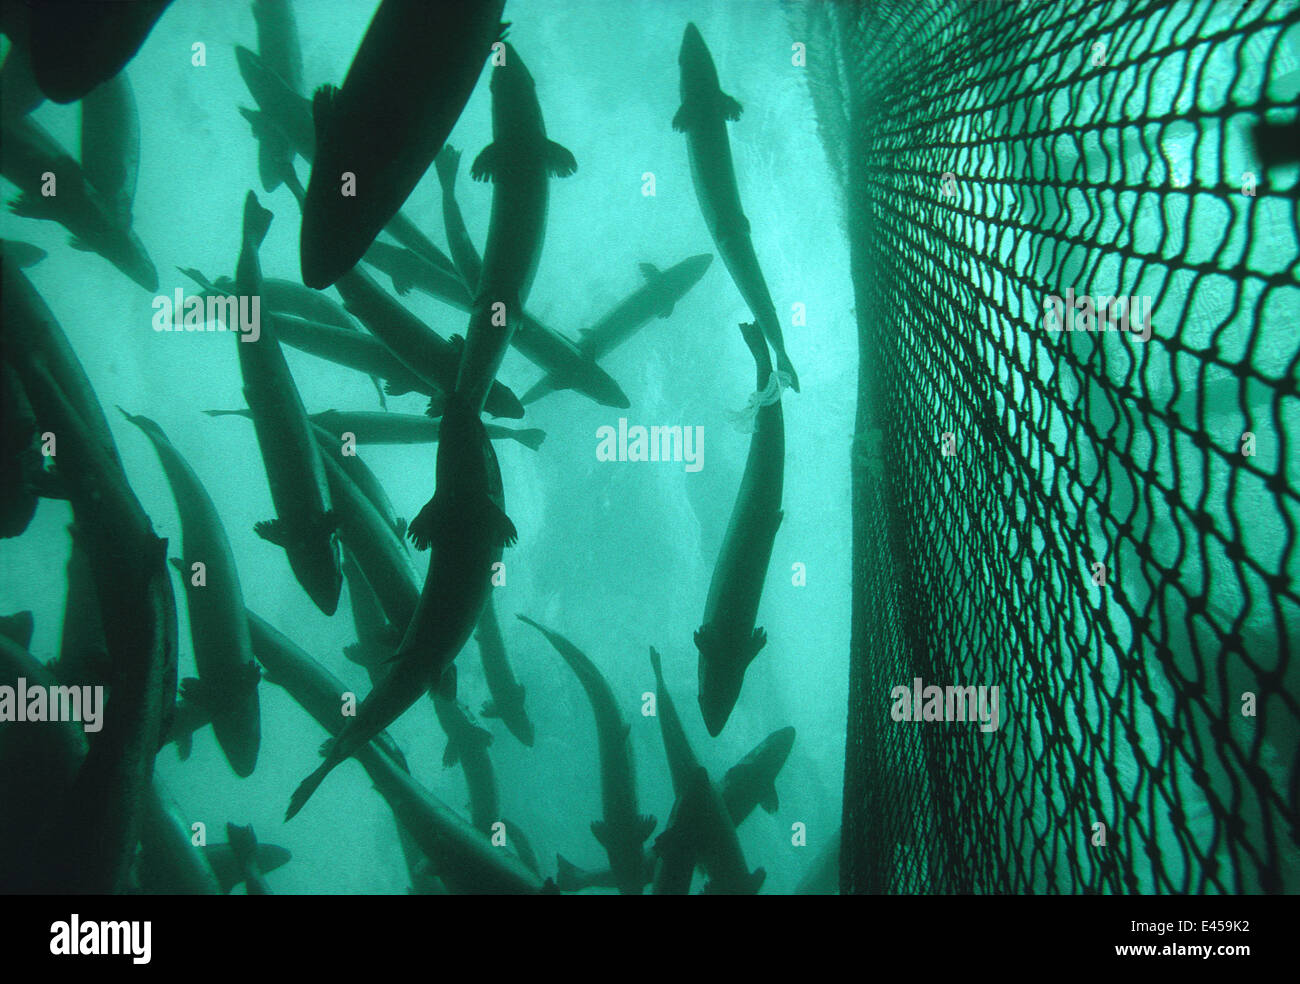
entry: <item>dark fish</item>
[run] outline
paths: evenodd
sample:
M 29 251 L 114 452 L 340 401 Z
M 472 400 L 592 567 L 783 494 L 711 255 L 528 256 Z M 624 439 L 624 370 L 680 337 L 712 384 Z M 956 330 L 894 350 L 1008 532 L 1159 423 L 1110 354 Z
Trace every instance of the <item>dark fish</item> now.
M 712 254 L 699 254 L 681 262 L 665 271 L 660 271 L 650 263 L 642 263 L 640 269 L 646 283 L 622 301 L 590 328 L 582 329 L 576 345 L 582 356 L 595 363 L 626 341 L 653 317 L 666 318 L 672 313 L 675 305 L 698 281 L 711 264 Z M 565 374 L 549 374 L 535 384 L 520 400 L 526 406 L 555 390 L 570 386 Z
M 81 167 L 44 129 L 27 117 L 5 118 L 0 125 L 0 172 L 20 189 L 19 197 L 10 202 L 10 210 L 17 216 L 58 222 L 72 234 L 71 244 L 76 250 L 97 252 L 147 291 L 156 291 L 158 286 L 157 272 L 142 243 L 130 227 L 118 220 L 118 206 L 91 183 Z M 55 175 L 56 194 L 46 196 L 41 193 L 46 172 Z
M 399 821 L 429 859 L 431 869 L 452 891 L 469 894 L 536 893 L 544 889 L 540 879 L 509 849 L 494 847 L 486 836 L 460 818 L 410 777 L 390 740 L 381 732 L 374 741 L 356 748 L 356 757 Z M 249 613 L 254 646 L 266 670 L 268 680 L 284 688 L 324 729 L 337 736 L 345 729 L 345 720 L 339 711 L 345 686 L 322 666 L 261 619 Z
M 241 74 L 259 107 L 256 111 L 244 108 L 240 109 L 260 142 L 270 141 L 275 146 L 284 141 L 310 164 L 315 159 L 316 137 L 312 116 L 312 102 L 302 96 L 255 54 L 240 46 L 236 46 L 236 56 Z M 404 247 L 456 281 L 456 266 L 403 213 L 399 212 L 386 224 L 384 231 Z M 291 166 L 281 172 L 281 177 L 302 204 L 306 196 Z
M 277 339 L 283 344 L 307 353 L 387 381 L 385 391 L 390 395 L 402 395 L 409 392 L 417 392 L 430 396 L 441 391 L 406 368 L 381 341 L 371 335 L 283 314 L 275 314 L 270 317 L 274 322 Z
M 225 844 L 209 844 L 202 848 L 203 853 L 215 874 L 222 894 L 228 894 L 245 879 L 243 868 L 230 842 Z M 255 866 L 264 876 L 288 863 L 292 858 L 290 851 L 283 847 L 258 842 L 256 848 Z
M 750 878 L 736 834 L 737 823 L 726 805 L 724 798 L 712 783 L 693 752 L 664 681 L 659 654 L 651 647 L 650 657 L 657 684 L 656 709 L 676 798 L 675 815 L 655 846 L 661 860 L 672 871 L 656 877 L 656 894 L 677 894 L 690 891 L 691 873 L 685 866 L 694 851 L 696 861 L 709 873 L 713 891 L 736 893 L 756 891 L 762 880 L 761 870 L 755 882 Z
M 86 178 L 96 189 L 110 210 L 114 222 L 127 229 L 131 227 L 140 156 L 140 130 L 137 108 L 130 83 L 124 71 L 91 91 L 82 102 L 81 135 L 81 165 Z
M 166 541 L 158 538 L 126 479 L 110 437 L 108 447 L 94 421 L 104 421 L 93 391 L 78 393 L 84 374 L 79 365 L 65 377 L 44 355 L 69 350 L 55 319 L 25 277 L 4 263 L 3 292 L 6 327 L 6 358 L 19 374 L 41 427 L 58 434 L 60 471 L 96 587 L 110 666 L 109 693 L 102 730 L 96 734 L 59 818 L 42 832 L 47 857 L 41 871 L 46 883 L 64 892 L 114 892 L 123 890 L 139 835 L 155 756 L 165 732 L 176 689 L 177 633 L 175 601 L 166 565 Z M 83 415 L 76 400 L 92 401 Z
M 592 822 L 592 833 L 606 850 L 620 894 L 641 894 L 646 881 L 642 846 L 656 826 L 655 817 L 638 814 L 634 763 L 630 741 L 630 726 L 623 719 L 609 684 L 592 661 L 567 639 L 520 614 L 519 619 L 542 633 L 574 672 L 587 694 L 595 716 L 601 773 L 603 820 Z
M 311 415 L 312 422 L 337 436 L 347 433 L 352 434 L 359 445 L 373 444 L 377 445 L 430 443 L 438 441 L 441 425 L 440 421 L 427 415 L 380 412 L 330 410 Z M 540 448 L 546 433 L 539 429 L 515 428 L 487 423 L 486 431 L 490 440 L 512 439 L 533 450 Z
M 247 895 L 269 895 L 273 894 L 260 867 L 258 841 L 251 825 L 242 827 L 229 822 L 226 826 L 229 845 L 233 854 L 240 879 L 246 884 Z
M 455 697 L 455 675 L 452 665 L 478 620 L 491 588 L 492 567 L 500 561 L 503 547 L 514 543 L 517 533 L 504 511 L 504 497 L 497 459 L 477 413 L 453 395 L 444 413 L 437 462 L 436 493 L 411 524 L 409 535 L 419 549 L 432 548 L 429 569 L 417 608 L 384 680 L 365 699 L 339 735 L 330 743 L 324 763 L 298 787 L 292 798 L 286 818 L 296 815 L 326 775 L 410 707 L 426 691 L 434 687 L 445 697 Z
M 435 159 L 435 166 L 441 187 L 444 222 L 452 259 L 471 299 L 476 294 L 481 275 L 482 261 L 470 237 L 455 195 L 455 183 L 462 152 L 448 144 L 444 146 Z
M 186 683 L 186 699 L 205 705 L 218 742 L 233 770 L 241 778 L 253 774 L 260 744 L 260 715 L 257 689 L 258 673 L 248 632 L 243 595 L 231 547 L 217 509 L 198 476 L 155 421 L 121 411 L 127 419 L 144 433 L 158 454 L 173 494 L 181 524 L 181 562 L 178 566 L 186 591 L 189 625 L 199 679 Z M 203 584 L 194 586 L 193 567 L 198 562 L 204 566 Z
M 370 23 L 341 88 L 318 89 L 312 106 L 316 132 L 316 152 L 303 213 L 301 248 L 303 282 L 312 287 L 325 288 L 354 267 L 381 229 L 395 215 L 440 150 L 473 91 L 492 44 L 504 33 L 500 18 L 505 0 L 489 0 L 431 5 L 423 0 L 383 0 Z M 355 175 L 356 193 L 347 197 L 340 193 L 343 173 Z
M 721 732 L 739 696 L 746 668 L 766 643 L 766 632 L 754 626 L 776 532 L 782 519 L 781 503 L 784 467 L 784 430 L 779 384 L 774 377 L 766 343 L 755 325 L 747 324 L 740 326 L 756 362 L 758 391 L 755 428 L 744 473 L 709 588 L 702 625 L 693 636 L 699 655 L 699 704 L 708 732 L 715 737 Z
M 297 389 L 274 332 L 273 319 L 264 319 L 260 337 L 250 342 L 251 335 L 240 331 L 236 336 L 245 398 L 249 406 L 278 518 L 256 524 L 258 536 L 285 549 L 296 578 L 323 614 L 330 615 L 336 610 L 342 582 L 327 480 L 319 451 Z M 261 207 L 251 191 L 245 201 L 243 238 L 235 294 L 251 298 L 261 295 L 261 275 L 258 251 L 271 220 L 271 213 Z
M 401 257 L 381 266 L 393 279 L 395 289 L 413 285 L 449 304 L 472 311 L 472 298 L 481 280 L 482 262 L 468 234 L 454 194 L 454 184 L 460 152 L 446 146 L 436 162 L 441 183 L 446 230 L 457 269 L 469 289 L 466 293 L 445 286 L 446 275 L 435 276 L 417 257 Z M 580 392 L 602 405 L 621 408 L 631 404 L 619 385 L 572 341 L 539 321 L 525 310 L 509 344 L 565 387 Z
M 29 36 L 30 58 L 36 82 L 48 98 L 58 103 L 69 103 L 84 97 L 97 87 L 113 78 L 136 54 L 171 0 L 134 0 L 130 3 L 75 2 L 43 2 L 31 6 Z
M 259 55 L 268 69 L 274 72 L 294 93 L 300 93 L 303 88 L 301 54 L 295 18 L 290 0 L 254 0 L 252 10 L 257 27 Z M 291 141 L 277 130 L 259 142 L 259 173 L 265 192 L 274 191 L 282 182 L 285 171 L 292 168 L 295 151 Z
M 779 802 L 774 782 L 790 753 L 795 737 L 795 728 L 787 727 L 773 732 L 724 775 L 721 792 L 732 822 L 738 827 L 752 812 L 755 806 L 761 806 L 764 811 L 770 814 L 778 810 Z
M 508 659 L 493 600 L 489 597 L 479 621 L 475 634 L 485 678 L 492 697 L 481 709 L 482 716 L 500 718 L 513 735 L 529 748 L 534 744 L 534 728 L 524 706 L 525 690 L 516 680 Z
M 521 320 L 523 308 L 537 268 L 544 236 L 550 176 L 569 176 L 578 168 L 572 153 L 547 137 L 534 82 L 518 53 L 507 42 L 504 63 L 495 67 L 491 79 L 493 142 L 478 155 L 470 171 L 474 180 L 493 182 L 493 196 L 485 254 L 466 337 L 465 347 L 455 390 L 465 396 L 471 407 L 480 408 Z
M 788 377 L 789 385 L 798 393 L 799 380 L 786 352 L 780 324 L 750 238 L 750 224 L 742 209 L 726 127 L 726 122 L 740 119 L 741 104 L 721 90 L 712 57 L 694 23 L 686 25 L 679 57 L 681 106 L 673 120 L 673 129 L 686 134 L 693 180 L 703 217 L 736 285 L 777 356 L 777 369 Z

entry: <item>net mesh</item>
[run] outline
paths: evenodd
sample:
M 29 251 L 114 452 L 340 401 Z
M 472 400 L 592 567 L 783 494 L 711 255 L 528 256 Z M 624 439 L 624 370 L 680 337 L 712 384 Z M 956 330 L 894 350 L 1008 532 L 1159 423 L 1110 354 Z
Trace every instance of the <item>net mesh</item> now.
M 1289 648 L 1300 633 L 1296 554 L 1300 328 L 1297 168 L 1284 147 L 1257 145 L 1256 125 L 1293 121 L 1300 84 L 1300 8 L 1295 1 L 918 3 L 807 3 L 791 10 L 794 33 L 808 44 L 807 76 L 828 155 L 842 182 L 860 336 L 860 394 L 854 458 L 854 602 L 841 887 L 854 892 L 1300 892 L 1297 808 L 1300 674 Z M 999 686 L 1001 726 L 893 721 L 891 691 L 918 678 L 926 685 Z M 1134 297 L 1129 329 L 1049 331 L 1048 297 Z M 1141 340 L 1141 298 L 1149 298 L 1150 340 Z

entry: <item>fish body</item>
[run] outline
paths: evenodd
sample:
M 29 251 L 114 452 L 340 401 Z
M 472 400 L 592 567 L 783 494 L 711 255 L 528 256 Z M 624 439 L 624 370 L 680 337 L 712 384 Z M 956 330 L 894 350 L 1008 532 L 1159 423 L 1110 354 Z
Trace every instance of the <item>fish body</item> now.
M 257 535 L 284 548 L 297 580 L 324 615 L 331 615 L 336 610 L 342 585 L 339 553 L 325 471 L 312 429 L 273 327 L 273 319 L 264 319 L 260 337 L 249 343 L 250 334 L 235 333 L 245 397 L 252 417 L 276 512 L 277 519 L 257 524 Z M 258 251 L 271 220 L 271 213 L 262 208 L 250 190 L 245 203 L 243 244 L 239 259 L 235 293 L 241 297 L 260 297 L 262 279 Z
M 303 211 L 301 245 L 303 283 L 321 289 L 351 270 L 418 183 L 451 132 L 477 82 L 492 45 L 502 35 L 501 15 L 505 0 L 478 0 L 430 4 L 425 0 L 382 0 L 358 49 L 341 88 L 318 90 L 313 105 L 317 146 Z M 344 173 L 353 175 L 359 190 L 353 195 L 340 194 Z
M 535 739 L 534 728 L 524 705 L 525 689 L 516 679 L 510 665 L 493 600 L 489 597 L 475 631 L 475 638 L 478 644 L 481 662 L 491 699 L 482 709 L 483 716 L 500 718 L 513 735 L 528 747 L 532 747 Z
M 776 533 L 783 515 L 781 508 L 784 468 L 784 427 L 778 385 L 773 385 L 770 356 L 762 336 L 753 324 L 740 326 L 755 358 L 759 391 L 775 394 L 772 400 L 757 406 L 755 425 L 746 466 L 710 584 L 701 628 L 693 636 L 699 653 L 699 705 L 710 736 L 720 734 L 740 694 L 746 668 L 766 643 L 766 634 L 755 623 Z
M 232 550 L 217 509 L 196 473 L 154 420 L 124 413 L 127 419 L 142 431 L 158 455 L 174 497 L 181 522 L 182 559 L 181 574 L 186 591 L 191 637 L 199 676 L 197 687 L 191 687 L 191 699 L 201 694 L 208 707 L 216 738 L 235 773 L 246 778 L 255 768 L 260 742 L 260 711 L 256 684 L 258 677 L 247 627 L 243 595 Z M 193 585 L 192 565 L 202 563 L 204 571 L 203 584 Z
M 437 484 L 434 496 L 410 525 L 409 535 L 419 549 L 431 548 L 429 568 L 416 610 L 381 682 L 372 690 L 327 750 L 324 763 L 295 790 L 287 816 L 295 815 L 326 775 L 339 763 L 366 745 L 372 736 L 406 711 L 426 690 L 437 689 L 446 697 L 455 697 L 455 676 L 451 666 L 479 619 L 490 590 L 493 567 L 500 561 L 503 547 L 514 543 L 517 533 L 504 511 L 504 498 L 498 462 L 478 413 L 454 395 L 444 411 L 436 466 Z
M 566 638 L 523 615 L 519 619 L 542 633 L 570 667 L 584 689 L 591 704 L 596 725 L 601 775 L 603 819 L 592 823 L 592 832 L 606 850 L 620 894 L 641 894 L 646 880 L 642 846 L 655 827 L 655 817 L 638 814 L 634 763 L 630 741 L 630 727 L 623 719 L 609 684 L 591 660 Z
M 158 289 L 157 272 L 143 245 L 130 226 L 120 221 L 120 204 L 115 196 L 102 194 L 90 181 L 80 165 L 39 125 L 25 115 L 0 121 L 0 172 L 21 190 L 18 198 L 10 202 L 10 210 L 17 216 L 58 222 L 72 234 L 71 245 L 80 251 L 93 251 L 106 259 L 138 284 L 151 292 Z M 46 195 L 47 174 L 54 176 L 54 194 Z
M 571 152 L 548 139 L 532 77 L 515 49 L 506 43 L 504 63 L 494 68 L 491 81 L 493 142 L 478 155 L 470 170 L 473 180 L 490 180 L 494 186 L 486 247 L 456 385 L 472 407 L 480 407 L 522 317 L 523 307 L 536 272 L 544 236 L 550 176 L 568 176 L 578 168 Z
M 742 209 L 726 124 L 740 118 L 741 104 L 721 90 L 713 58 L 694 24 L 687 24 L 679 56 L 681 106 L 673 121 L 673 129 L 686 134 L 693 181 L 704 220 L 736 285 L 777 356 L 777 368 L 788 377 L 790 387 L 799 391 L 798 378 L 786 352 L 782 331 L 750 238 L 750 224 Z

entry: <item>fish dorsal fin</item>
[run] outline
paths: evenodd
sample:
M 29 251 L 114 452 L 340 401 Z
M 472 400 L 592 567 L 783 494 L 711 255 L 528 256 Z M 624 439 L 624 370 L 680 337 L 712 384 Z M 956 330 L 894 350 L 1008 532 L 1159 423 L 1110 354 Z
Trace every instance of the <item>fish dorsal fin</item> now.
M 330 120 L 334 111 L 334 104 L 339 91 L 336 86 L 327 84 L 319 87 L 314 94 L 312 102 L 312 113 L 317 151 L 321 144 L 322 136 L 327 132 Z
M 683 133 L 688 132 L 696 114 L 690 109 L 688 104 L 684 102 L 674 116 L 672 120 L 672 127 L 674 131 Z
M 657 278 L 661 276 L 661 272 L 653 263 L 645 262 L 639 263 L 639 269 L 644 279 L 648 282 L 654 282 Z
M 547 172 L 551 177 L 567 177 L 576 172 L 578 166 L 575 158 L 571 151 L 554 141 L 547 141 L 545 157 Z

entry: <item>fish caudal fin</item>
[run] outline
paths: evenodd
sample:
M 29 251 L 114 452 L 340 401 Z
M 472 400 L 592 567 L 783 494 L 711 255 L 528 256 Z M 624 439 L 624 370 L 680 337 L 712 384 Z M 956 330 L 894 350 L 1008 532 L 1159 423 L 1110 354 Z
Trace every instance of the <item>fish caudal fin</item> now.
M 303 807 L 325 778 L 338 762 L 333 756 L 329 756 L 324 763 L 311 773 L 295 790 L 291 797 L 290 803 L 286 812 L 285 821 L 291 820 Z

